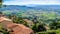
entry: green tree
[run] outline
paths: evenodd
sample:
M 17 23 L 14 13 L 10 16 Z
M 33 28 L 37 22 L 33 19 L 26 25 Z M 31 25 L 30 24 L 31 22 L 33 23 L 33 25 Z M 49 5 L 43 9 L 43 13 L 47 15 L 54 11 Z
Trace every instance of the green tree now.
M 1 23 L 0 25 L 0 32 L 4 34 L 8 34 L 10 33 L 6 30 L 8 29 L 4 29 Z
M 4 0 L 0 0 L 0 7 L 2 7 L 2 1 Z
M 1 15 L 3 13 L 1 12 L 0 12 Z
M 51 29 L 56 29 L 60 28 L 60 21 L 56 20 L 58 19 L 52 21 L 54 22 L 49 24 Z
M 15 17 L 13 20 L 13 22 L 20 24 L 25 24 L 23 25 L 29 26 L 26 24 L 28 23 L 24 21 L 23 18 L 19 17 Z
M 18 17 L 15 15 L 8 15 L 8 18 L 12 19 L 14 23 L 23 24 L 28 27 L 27 21 L 26 23 L 23 19 L 24 18 Z

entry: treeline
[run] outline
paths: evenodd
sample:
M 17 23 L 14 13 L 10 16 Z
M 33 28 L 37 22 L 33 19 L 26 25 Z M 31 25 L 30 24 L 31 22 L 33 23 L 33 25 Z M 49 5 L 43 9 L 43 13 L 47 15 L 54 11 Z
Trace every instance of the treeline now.
M 29 27 L 33 30 L 34 30 L 35 33 L 40 32 L 42 32 L 50 30 L 56 30 L 60 28 L 60 19 L 56 19 L 58 18 L 54 19 L 47 20 L 47 22 L 50 21 L 52 22 L 48 24 L 43 22 L 42 20 L 44 19 L 38 20 L 36 17 L 31 20 L 32 22 L 33 20 L 33 25 L 29 24 L 32 26 L 29 26 L 27 22 L 22 19 L 26 19 L 30 20 L 27 18 L 18 17 L 15 15 L 9 15 L 8 17 L 13 20 L 14 23 L 24 24 L 25 26 Z M 53 31 L 53 33 L 54 33 L 54 32 Z

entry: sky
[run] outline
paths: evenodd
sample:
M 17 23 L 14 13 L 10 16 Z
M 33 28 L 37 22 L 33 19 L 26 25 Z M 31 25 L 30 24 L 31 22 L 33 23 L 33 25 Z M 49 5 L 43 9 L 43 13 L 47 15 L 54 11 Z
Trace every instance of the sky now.
M 44 5 L 60 5 L 60 0 L 2 0 L 4 1 L 3 4 L 6 5 L 26 5 L 33 4 Z

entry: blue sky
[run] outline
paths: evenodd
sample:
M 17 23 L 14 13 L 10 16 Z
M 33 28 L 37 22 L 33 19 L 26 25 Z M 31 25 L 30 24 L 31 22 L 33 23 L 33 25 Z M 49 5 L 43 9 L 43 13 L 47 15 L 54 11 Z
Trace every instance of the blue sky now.
M 60 5 L 60 0 L 4 0 L 4 3 L 2 4 L 9 5 L 23 5 L 34 4 L 45 5 Z

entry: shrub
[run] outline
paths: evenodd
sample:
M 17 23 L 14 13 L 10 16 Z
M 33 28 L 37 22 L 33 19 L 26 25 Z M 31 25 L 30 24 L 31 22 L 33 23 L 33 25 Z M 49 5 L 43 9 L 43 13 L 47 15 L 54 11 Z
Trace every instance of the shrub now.
M 60 30 L 51 30 L 44 32 L 39 32 L 35 34 L 60 34 Z

